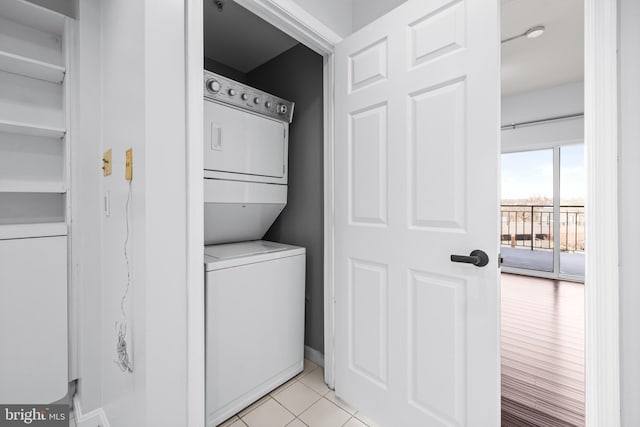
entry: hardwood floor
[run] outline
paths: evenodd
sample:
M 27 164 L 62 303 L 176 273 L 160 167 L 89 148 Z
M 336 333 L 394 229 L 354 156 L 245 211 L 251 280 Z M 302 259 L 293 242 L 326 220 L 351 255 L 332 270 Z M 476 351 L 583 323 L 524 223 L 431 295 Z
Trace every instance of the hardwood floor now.
M 506 427 L 541 426 L 546 427 L 584 426 L 584 284 L 514 275 L 504 273 L 502 277 L 502 343 L 501 347 L 502 367 L 502 425 Z

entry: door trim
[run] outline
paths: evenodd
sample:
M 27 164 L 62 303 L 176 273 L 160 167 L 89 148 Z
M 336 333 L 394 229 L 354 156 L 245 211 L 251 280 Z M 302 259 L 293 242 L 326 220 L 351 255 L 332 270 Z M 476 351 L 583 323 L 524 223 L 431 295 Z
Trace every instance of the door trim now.
M 302 43 L 322 56 L 326 57 L 333 54 L 334 46 L 340 42 L 342 38 L 304 9 L 295 0 L 235 0 L 235 2 L 284 32 L 293 38 Z
M 204 244 L 204 156 L 202 147 L 204 138 L 204 115 L 202 75 L 204 66 L 203 23 L 203 0 L 186 0 L 185 5 L 185 37 L 186 115 L 185 119 L 186 127 L 186 173 L 187 251 L 186 256 L 187 274 L 186 278 L 187 308 L 187 388 L 186 393 L 187 415 L 186 426 L 191 427 L 206 427 L 205 376 L 205 335 L 204 264 L 203 248 Z
M 585 159 L 587 174 L 586 234 L 589 238 L 586 243 L 585 306 L 585 375 L 586 385 L 585 408 L 586 426 L 596 426 L 605 425 L 615 427 L 620 426 L 619 311 L 618 223 L 618 78 L 617 59 L 618 29 L 617 0 L 586 0 L 585 6 Z

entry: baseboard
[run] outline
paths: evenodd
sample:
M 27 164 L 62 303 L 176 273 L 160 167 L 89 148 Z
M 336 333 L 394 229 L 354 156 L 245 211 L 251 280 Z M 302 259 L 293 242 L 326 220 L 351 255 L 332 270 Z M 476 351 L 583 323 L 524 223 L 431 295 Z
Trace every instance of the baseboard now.
M 104 411 L 102 408 L 98 408 L 91 411 L 85 414 L 83 414 L 79 400 L 77 396 L 73 400 L 74 414 L 77 427 L 110 427 L 108 420 Z
M 309 360 L 318 365 L 324 368 L 324 354 L 317 350 L 305 345 L 304 348 L 304 357 Z

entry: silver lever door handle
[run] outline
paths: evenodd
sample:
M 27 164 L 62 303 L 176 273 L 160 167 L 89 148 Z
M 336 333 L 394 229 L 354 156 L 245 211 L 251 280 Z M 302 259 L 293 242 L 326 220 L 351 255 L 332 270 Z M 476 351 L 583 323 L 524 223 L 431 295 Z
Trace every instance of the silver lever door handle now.
M 472 264 L 478 267 L 486 266 L 489 262 L 489 258 L 487 254 L 482 250 L 476 249 L 471 252 L 469 256 L 460 255 L 456 255 L 452 254 L 449 259 L 453 262 L 467 263 Z

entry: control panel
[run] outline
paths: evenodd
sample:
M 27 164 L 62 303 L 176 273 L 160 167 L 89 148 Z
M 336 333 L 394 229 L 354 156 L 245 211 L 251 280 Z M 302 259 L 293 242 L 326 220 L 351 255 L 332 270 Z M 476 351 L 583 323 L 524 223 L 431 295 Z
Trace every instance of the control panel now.
M 270 117 L 290 123 L 293 117 L 294 103 L 272 95 L 217 74 L 204 70 L 204 98 L 217 101 L 261 114 Z

